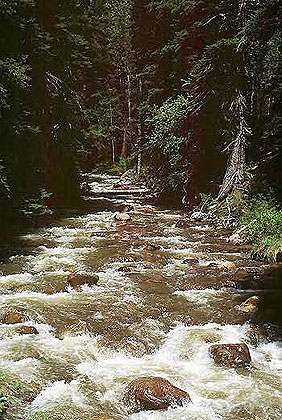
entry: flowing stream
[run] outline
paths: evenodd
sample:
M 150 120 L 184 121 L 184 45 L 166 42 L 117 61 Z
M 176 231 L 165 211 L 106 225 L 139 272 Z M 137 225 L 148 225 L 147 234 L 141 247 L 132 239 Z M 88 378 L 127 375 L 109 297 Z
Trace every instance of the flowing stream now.
M 0 373 L 9 375 L 20 384 L 19 395 L 6 414 L 4 419 L 97 420 L 124 419 L 143 420 L 277 420 L 282 418 L 282 348 L 278 327 L 282 294 L 279 284 L 280 267 L 252 261 L 242 248 L 227 243 L 227 234 L 201 222 L 190 221 L 183 211 L 152 207 L 138 198 L 128 196 L 124 201 L 134 208 L 131 212 L 132 219 L 126 224 L 115 223 L 113 210 L 95 211 L 57 220 L 49 226 L 30 231 L 19 238 L 22 250 L 4 261 L 0 267 L 1 309 L 18 308 L 23 310 L 27 318 L 24 325 L 32 325 L 39 331 L 39 335 L 20 335 L 15 332 L 16 325 L 0 324 Z M 129 416 L 121 402 L 124 389 L 130 381 L 141 376 L 161 376 L 190 394 L 192 403 L 165 411 L 145 411 Z M 209 346 L 214 343 L 233 343 L 244 342 L 249 346 L 252 359 L 250 367 L 238 370 L 215 365 L 208 352 Z M 95 272 L 100 278 L 97 286 L 83 286 L 82 291 L 75 291 L 67 286 L 67 275 L 76 270 Z M 89 181 L 93 192 L 110 190 L 117 178 L 106 176 L 92 176 Z M 261 297 L 258 313 L 249 314 L 238 310 L 238 305 L 254 294 Z

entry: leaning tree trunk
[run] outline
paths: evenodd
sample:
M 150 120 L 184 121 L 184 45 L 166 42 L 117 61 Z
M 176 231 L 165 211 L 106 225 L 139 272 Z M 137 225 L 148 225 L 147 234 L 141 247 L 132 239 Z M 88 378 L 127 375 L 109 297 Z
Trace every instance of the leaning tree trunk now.
M 231 149 L 230 156 L 227 164 L 227 168 L 224 177 L 218 196 L 218 199 L 223 199 L 224 197 L 235 189 L 242 189 L 246 180 L 246 147 L 248 136 L 252 133 L 245 117 L 246 111 L 246 101 L 242 91 L 238 91 L 235 99 L 232 103 L 230 109 L 231 112 L 235 121 L 235 128 L 232 133 L 234 140 L 229 144 L 228 149 Z

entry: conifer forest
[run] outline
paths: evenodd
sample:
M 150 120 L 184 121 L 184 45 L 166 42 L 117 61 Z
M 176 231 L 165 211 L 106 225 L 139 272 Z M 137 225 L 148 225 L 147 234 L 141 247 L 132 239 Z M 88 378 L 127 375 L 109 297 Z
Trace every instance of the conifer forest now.
M 282 2 L 278 0 L 0 0 L 0 417 L 6 420 L 277 420 L 282 417 Z

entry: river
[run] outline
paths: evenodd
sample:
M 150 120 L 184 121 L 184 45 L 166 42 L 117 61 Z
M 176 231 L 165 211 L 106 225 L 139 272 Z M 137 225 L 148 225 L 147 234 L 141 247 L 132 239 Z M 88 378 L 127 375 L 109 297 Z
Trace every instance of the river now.
M 112 211 L 107 210 L 84 213 L 59 219 L 47 226 L 28 231 L 17 237 L 22 251 L 4 260 L 0 268 L 1 308 L 17 308 L 23 310 L 27 318 L 24 324 L 33 326 L 39 331 L 39 335 L 20 335 L 15 332 L 16 325 L 0 324 L 0 375 L 8 375 L 20 383 L 19 394 L 3 419 L 98 420 L 277 420 L 282 418 L 282 346 L 279 331 L 281 297 L 280 266 L 251 261 L 243 247 L 235 246 L 227 242 L 228 233 L 201 222 L 191 221 L 183 211 L 152 206 L 137 198 L 129 196 L 124 199 L 133 208 L 130 221 L 125 224 L 115 223 Z M 121 400 L 126 385 L 132 380 L 142 376 L 161 376 L 190 394 L 192 403 L 165 411 L 146 411 L 128 416 Z M 248 368 L 232 369 L 216 365 L 209 355 L 210 343 L 234 343 L 245 342 L 250 350 L 252 361 Z M 91 271 L 99 276 L 98 285 L 91 287 L 84 285 L 81 291 L 76 291 L 67 286 L 67 276 L 74 271 Z M 110 190 L 117 179 L 107 175 L 90 177 L 91 192 Z M 238 310 L 238 305 L 254 294 L 261 297 L 258 313 L 250 314 Z

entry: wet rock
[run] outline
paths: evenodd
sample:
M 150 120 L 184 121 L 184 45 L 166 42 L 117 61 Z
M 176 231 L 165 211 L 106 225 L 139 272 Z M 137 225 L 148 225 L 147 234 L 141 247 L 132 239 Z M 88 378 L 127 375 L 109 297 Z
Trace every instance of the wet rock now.
M 115 211 L 120 213 L 132 211 L 134 210 L 134 207 L 132 205 L 126 204 L 116 204 L 114 207 Z
M 116 221 L 126 222 L 130 220 L 131 220 L 131 218 L 130 214 L 126 213 L 119 213 L 121 212 L 114 214 L 114 217 Z
M 209 348 L 209 352 L 211 356 L 217 364 L 228 367 L 243 367 L 247 365 L 251 362 L 251 358 L 249 350 L 246 344 L 242 343 L 238 344 L 217 344 L 213 345 Z
M 77 273 L 71 273 L 68 277 L 68 285 L 77 290 L 81 290 L 81 286 L 85 284 L 89 286 L 97 285 L 99 278 L 100 277 L 94 274 L 85 273 L 81 273 L 75 272 Z
M 131 268 L 126 266 L 121 266 L 123 267 L 119 267 L 118 270 L 120 272 L 130 273 L 132 270 Z
M 81 193 L 84 194 L 89 194 L 91 191 L 91 189 L 88 183 L 89 182 L 84 181 L 83 183 L 82 181 L 81 188 Z
M 235 233 L 231 235 L 228 239 L 228 242 L 230 242 L 234 245 L 239 245 L 243 244 L 244 241 L 243 240 L 240 236 L 240 234 L 235 232 Z
M 236 268 L 236 267 L 235 263 L 227 261 L 226 261 L 222 263 L 220 263 L 218 267 L 221 268 L 230 270 Z
M 148 243 L 147 245 L 146 243 L 145 249 L 148 251 L 152 251 L 159 250 L 161 247 L 159 245 L 152 243 Z
M 204 341 L 206 343 L 212 343 L 218 341 L 219 341 L 220 337 L 218 334 L 212 333 L 203 333 L 201 337 L 202 341 Z
M 2 314 L 1 319 L 2 323 L 7 324 L 13 324 L 20 323 L 24 321 L 24 314 L 22 310 L 13 308 L 7 308 Z
M 259 297 L 257 296 L 253 296 L 249 298 L 244 302 L 241 305 L 237 306 L 237 309 L 246 313 L 253 313 L 258 311 Z
M 130 187 L 126 184 L 122 182 L 119 182 L 113 185 L 113 189 L 122 190 L 128 190 L 129 188 Z
M 120 178 L 122 181 L 125 180 L 129 180 L 134 181 L 136 176 L 135 170 L 133 169 L 129 169 L 121 175 Z
M 154 212 L 154 208 L 150 207 L 144 207 L 140 209 L 145 213 L 150 213 Z
M 181 264 L 198 264 L 199 262 L 199 260 L 195 258 L 187 258 L 181 262 L 183 263 Z
M 195 221 L 202 221 L 204 218 L 204 214 L 201 212 L 193 212 L 190 216 L 191 219 Z
M 218 264 L 215 262 L 211 262 L 207 264 L 207 267 L 218 267 Z
M 35 327 L 31 326 L 23 325 L 16 329 L 16 332 L 21 335 L 32 334 L 36 335 L 40 333 L 38 331 Z
M 136 413 L 145 410 L 161 410 L 166 409 L 169 407 L 182 406 L 185 401 L 191 401 L 188 393 L 174 386 L 167 380 L 160 377 L 142 377 L 131 382 L 126 389 L 123 399 L 124 404 L 128 407 L 130 413 Z

